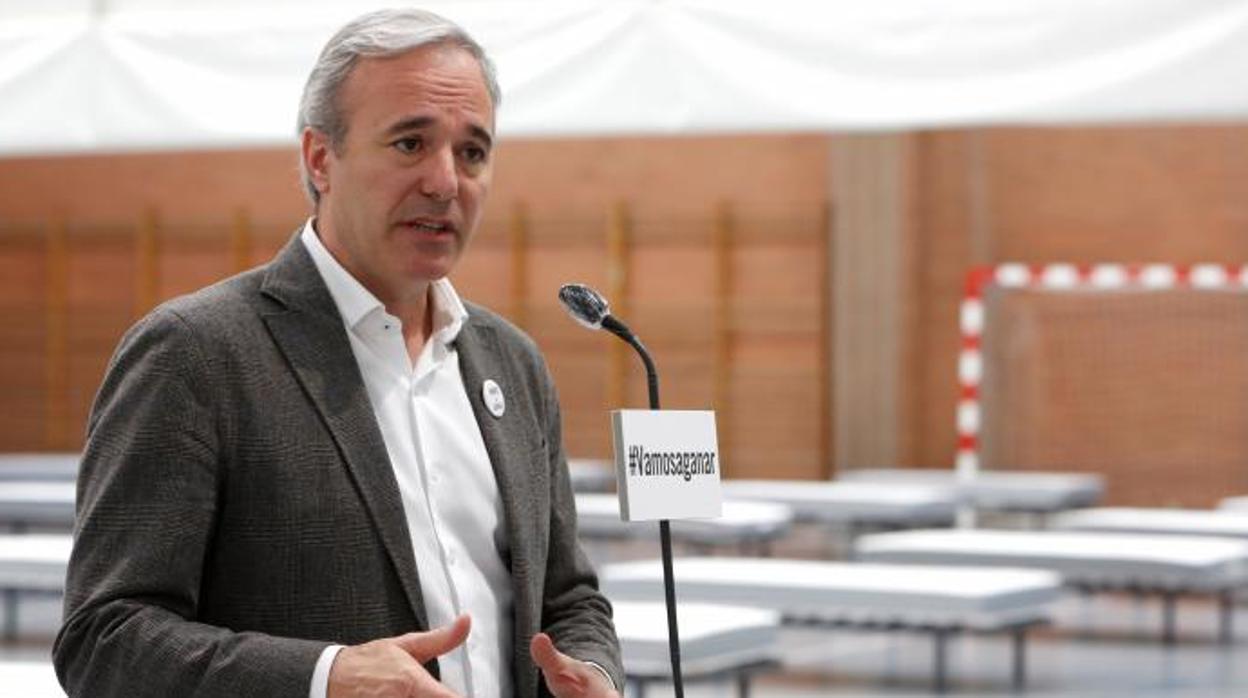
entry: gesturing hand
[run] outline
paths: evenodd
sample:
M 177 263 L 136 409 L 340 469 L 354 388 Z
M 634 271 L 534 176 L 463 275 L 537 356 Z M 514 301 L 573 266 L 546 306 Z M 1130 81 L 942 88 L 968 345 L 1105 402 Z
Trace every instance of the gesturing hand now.
M 427 632 L 415 632 L 343 648 L 334 660 L 330 673 L 327 698 L 456 698 L 456 694 L 436 680 L 420 665 L 425 661 L 447 653 L 462 644 L 468 635 L 470 624 L 470 616 L 462 615 L 452 623 Z
M 530 649 L 533 660 L 542 672 L 546 685 L 556 698 L 619 698 L 619 694 L 611 688 L 610 683 L 604 674 L 592 665 L 568 656 L 558 651 L 548 635 L 544 633 L 537 633 L 531 642 Z

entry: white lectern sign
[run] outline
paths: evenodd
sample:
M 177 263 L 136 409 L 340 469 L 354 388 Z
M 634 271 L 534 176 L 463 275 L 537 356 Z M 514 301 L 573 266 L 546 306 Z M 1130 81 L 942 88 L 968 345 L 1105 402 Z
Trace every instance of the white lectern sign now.
M 644 521 L 665 519 L 714 518 L 721 515 L 720 465 L 714 412 L 682 410 L 617 410 L 612 413 L 615 459 L 621 516 L 624 521 Z

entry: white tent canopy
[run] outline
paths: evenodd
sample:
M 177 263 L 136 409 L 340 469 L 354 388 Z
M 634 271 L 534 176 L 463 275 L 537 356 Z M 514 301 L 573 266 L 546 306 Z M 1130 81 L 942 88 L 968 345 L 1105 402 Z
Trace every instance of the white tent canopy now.
M 805 130 L 870 130 L 981 124 L 1236 119 L 1248 116 L 1248 3 L 1243 0 L 901 0 L 799 2 L 793 0 L 442 0 L 419 4 L 461 22 L 488 48 L 498 64 L 505 97 L 498 128 L 504 136 Z M 337 27 L 362 10 L 359 3 L 323 0 L 3 0 L 0 10 L 0 154 L 290 144 L 299 92 L 319 48 Z

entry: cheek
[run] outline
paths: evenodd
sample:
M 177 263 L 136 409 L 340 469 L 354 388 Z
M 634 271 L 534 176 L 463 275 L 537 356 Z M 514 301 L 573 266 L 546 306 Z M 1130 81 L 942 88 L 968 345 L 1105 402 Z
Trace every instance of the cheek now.
M 410 190 L 400 176 L 385 176 L 359 181 L 356 192 L 358 207 L 371 226 L 388 230 L 390 222 L 399 217 L 403 209 L 404 202 L 410 197 Z
M 486 179 L 485 181 L 470 181 L 461 188 L 465 208 L 467 213 L 470 213 L 474 218 L 479 217 L 484 207 L 489 189 L 489 183 Z
M 357 162 L 349 175 L 352 179 L 357 195 L 365 196 L 374 199 L 384 198 L 392 191 L 400 187 L 411 178 L 410 168 L 397 167 L 386 154 L 377 154 Z

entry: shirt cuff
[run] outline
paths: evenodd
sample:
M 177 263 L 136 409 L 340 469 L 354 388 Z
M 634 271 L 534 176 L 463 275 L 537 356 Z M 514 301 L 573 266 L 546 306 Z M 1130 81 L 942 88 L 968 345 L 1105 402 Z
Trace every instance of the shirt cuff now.
M 581 660 L 584 663 L 599 671 L 606 679 L 612 690 L 618 692 L 619 690 L 609 673 L 601 666 L 593 661 Z
M 309 689 L 309 698 L 327 698 L 329 677 L 335 658 L 345 646 L 339 645 L 330 645 L 323 650 L 315 666 Z

